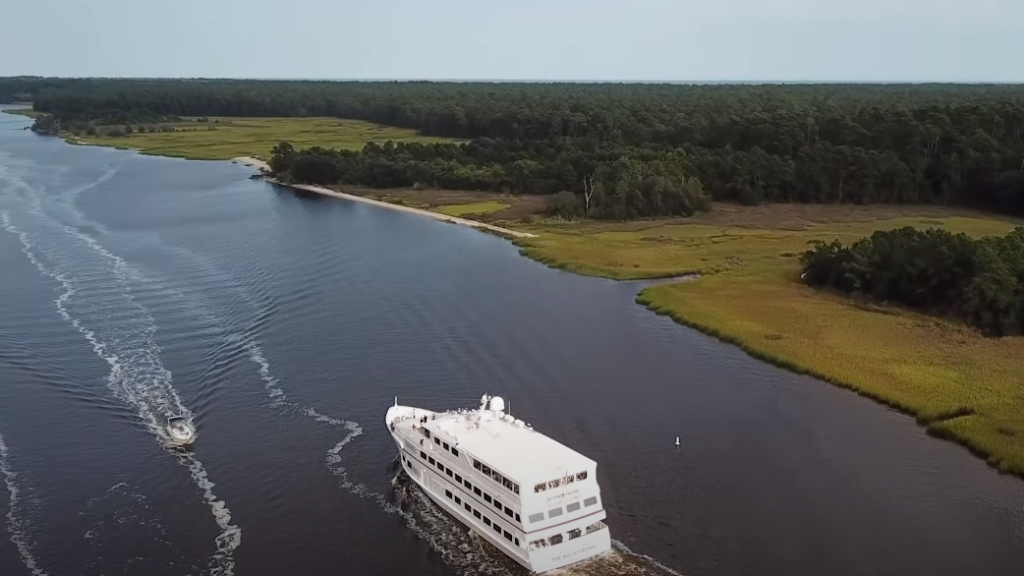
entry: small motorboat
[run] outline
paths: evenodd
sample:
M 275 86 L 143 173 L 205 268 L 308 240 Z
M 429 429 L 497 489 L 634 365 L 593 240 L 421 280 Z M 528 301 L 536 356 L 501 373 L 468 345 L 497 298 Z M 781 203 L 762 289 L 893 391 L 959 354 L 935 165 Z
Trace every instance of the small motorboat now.
M 186 445 L 190 444 L 195 440 L 196 434 L 195 429 L 184 417 L 176 416 L 168 419 L 168 423 L 166 429 L 168 435 L 171 441 L 179 445 Z

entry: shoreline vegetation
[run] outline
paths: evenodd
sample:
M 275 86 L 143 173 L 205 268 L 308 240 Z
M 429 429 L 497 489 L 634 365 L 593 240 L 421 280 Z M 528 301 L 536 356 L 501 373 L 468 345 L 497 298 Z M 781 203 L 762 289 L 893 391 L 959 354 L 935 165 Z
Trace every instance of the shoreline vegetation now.
M 910 416 L 932 436 L 961 444 L 999 471 L 1024 478 L 1024 430 L 1021 382 L 1024 377 L 1024 337 L 988 338 L 960 322 L 925 315 L 906 309 L 815 289 L 800 282 L 799 254 L 814 240 L 826 241 L 838 238 L 851 242 L 877 231 L 904 227 L 937 228 L 979 237 L 1006 234 L 1018 223 L 1011 218 L 972 210 L 930 206 L 774 206 L 750 207 L 722 204 L 695 218 L 612 223 L 541 218 L 530 223 L 504 221 L 510 229 L 532 233 L 530 238 L 511 238 L 521 254 L 551 267 L 585 275 L 622 280 L 650 280 L 695 275 L 687 281 L 660 283 L 642 289 L 635 301 L 656 313 L 727 343 L 762 361 L 845 388 Z M 392 209 L 411 197 L 423 201 L 445 191 L 406 191 L 406 195 L 383 195 Z M 367 200 L 366 195 L 344 194 L 324 187 L 292 186 L 354 200 Z M 509 205 L 493 200 L 476 201 L 472 195 L 464 198 L 465 206 L 495 206 L 497 215 Z M 269 171 L 269 165 L 246 160 Z
M 936 228 L 978 236 L 1007 234 L 1016 224 L 1008 219 L 962 210 L 925 207 L 767 206 L 763 207 L 716 206 L 712 212 L 685 223 L 670 220 L 619 225 L 588 223 L 539 226 L 544 232 L 535 239 L 516 242 L 524 255 L 558 268 L 589 275 L 621 279 L 672 277 L 687 273 L 699 275 L 690 281 L 659 283 L 642 289 L 635 301 L 657 313 L 740 348 L 754 358 L 846 388 L 914 417 L 931 435 L 959 443 L 1000 471 L 1024 478 L 1024 397 L 1022 393 L 1024 337 L 988 338 L 963 323 L 918 313 L 901 307 L 813 288 L 801 282 L 798 256 L 812 240 L 853 242 L 876 231 L 905 227 Z
M 492 233 L 508 238 L 531 238 L 537 236 L 534 233 L 514 230 L 460 217 L 453 215 L 419 208 L 343 192 L 320 186 L 282 182 L 269 177 L 263 178 L 270 183 L 295 189 L 357 202 L 370 204 L 387 209 L 396 210 L 428 217 L 437 220 L 465 226 Z M 258 168 L 262 172 L 269 171 L 270 167 L 267 163 L 252 157 L 238 157 L 231 161 Z
M 306 147 L 322 146 L 345 150 L 359 150 L 369 142 L 415 142 L 419 143 L 456 142 L 452 139 L 422 136 L 413 130 L 379 125 L 364 121 L 335 118 L 256 118 L 200 117 L 196 118 L 179 118 L 164 122 L 142 122 L 131 124 L 99 125 L 97 133 L 93 134 L 80 130 L 69 130 L 62 125 L 59 136 L 72 144 L 104 146 L 146 154 L 195 160 L 230 160 L 237 157 L 252 157 L 266 160 L 272 147 L 284 138 Z M 4 112 L 37 119 L 44 115 L 40 112 L 26 108 L 14 108 Z
M 26 107 L 22 108 L 8 108 L 1 111 L 8 114 L 25 116 L 31 118 L 35 118 L 41 115 L 41 113 L 34 110 L 26 105 Z
M 1024 336 L 987 337 L 962 322 L 916 312 L 894 304 L 809 286 L 801 280 L 801 255 L 816 241 L 852 244 L 879 231 L 909 227 L 963 233 L 975 239 L 1010 233 L 1024 212 L 1024 89 L 1011 86 L 640 86 L 407 83 L 203 82 L 68 80 L 66 85 L 31 93 L 38 110 L 91 122 L 96 110 L 111 110 L 124 93 L 135 99 L 131 113 L 103 112 L 117 121 L 167 116 L 229 115 L 338 116 L 394 126 L 436 139 L 373 144 L 336 133 L 314 144 L 282 132 L 229 157 L 268 167 L 282 184 L 309 191 L 406 210 L 439 219 L 455 217 L 533 236 L 510 238 L 523 255 L 557 269 L 599 277 L 633 280 L 699 275 L 693 280 L 652 284 L 637 294 L 636 303 L 740 348 L 760 360 L 846 388 L 914 417 L 931 435 L 961 444 L 1001 472 L 1024 476 Z M 157 154 L 227 152 L 227 130 L 183 131 L 184 140 Z M 105 145 L 174 136 L 148 133 L 93 141 Z M 270 118 L 284 126 L 307 118 Z M 274 160 L 286 143 L 288 158 Z M 200 152 L 204 139 L 219 143 Z

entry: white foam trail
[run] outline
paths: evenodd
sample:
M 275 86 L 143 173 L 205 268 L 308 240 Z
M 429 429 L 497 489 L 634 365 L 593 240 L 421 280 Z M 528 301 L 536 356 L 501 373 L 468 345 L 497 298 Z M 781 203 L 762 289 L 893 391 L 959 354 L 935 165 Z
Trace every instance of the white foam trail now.
M 403 473 L 400 468 L 392 482 L 399 504 L 394 503 L 389 495 L 371 490 L 363 484 L 352 481 L 343 465 L 342 450 L 364 432 L 357 422 L 337 419 L 320 413 L 312 408 L 303 408 L 289 400 L 279 381 L 272 373 L 269 362 L 256 342 L 250 338 L 244 342 L 251 360 L 259 366 L 259 372 L 272 407 L 298 412 L 322 423 L 346 430 L 345 436 L 327 451 L 326 464 L 328 469 L 338 480 L 340 486 L 351 494 L 377 503 L 384 512 L 402 517 L 409 529 L 443 557 L 445 562 L 462 576 L 479 575 L 510 576 L 523 573 L 521 567 L 499 551 L 488 552 L 485 542 L 423 495 L 412 480 L 400 481 Z M 638 576 L 684 576 L 647 555 L 635 553 L 619 541 L 613 541 L 613 550 L 580 565 L 567 567 L 558 573 L 564 576 L 581 576 L 614 574 L 630 574 Z M 402 501 L 409 505 L 409 510 L 403 510 Z M 656 571 L 649 570 L 644 563 L 654 567 Z
M 658 569 L 673 576 L 684 576 L 683 574 L 665 565 L 648 555 L 639 553 L 633 551 L 620 541 L 612 539 L 612 545 L 613 549 L 625 555 L 637 558 L 652 565 Z
M 20 504 L 20 492 L 16 483 L 17 473 L 13 471 L 10 465 L 10 451 L 6 444 L 2 435 L 0 435 L 0 475 L 2 475 L 9 494 L 9 503 L 7 515 L 8 528 L 11 541 L 15 546 L 24 564 L 33 576 L 47 576 L 46 572 L 40 567 L 32 554 L 25 527 L 16 514 Z
M 155 322 L 146 309 L 134 300 L 127 282 L 137 277 L 124 259 L 112 254 L 90 237 L 65 225 L 58 224 L 61 230 L 81 241 L 110 265 L 126 303 L 135 310 L 128 333 L 103 338 L 82 323 L 69 309 L 77 288 L 69 272 L 56 272 L 42 262 L 36 253 L 30 236 L 12 223 L 7 212 L 1 212 L 0 225 L 21 240 L 23 253 L 40 272 L 56 280 L 61 286 L 55 304 L 60 315 L 83 335 L 98 356 L 106 361 L 111 368 L 106 383 L 117 397 L 134 407 L 143 421 L 158 438 L 163 438 L 163 419 L 172 414 L 179 414 L 191 420 L 192 414 L 182 403 L 171 383 L 172 374 L 159 361 L 160 349 L 154 339 L 156 327 Z M 211 560 L 210 573 L 216 576 L 232 576 L 234 572 L 233 552 L 241 544 L 241 529 L 231 523 L 231 513 L 224 501 L 217 498 L 212 490 L 214 486 L 201 462 L 192 453 L 176 453 L 180 462 L 188 468 L 195 483 L 203 492 L 204 497 L 221 532 L 215 540 L 216 552 Z
M 326 467 L 337 479 L 341 487 L 352 495 L 375 502 L 384 512 L 402 517 L 409 529 L 424 541 L 461 575 L 481 574 L 510 575 L 509 565 L 510 560 L 501 555 L 496 559 L 487 554 L 482 545 L 482 541 L 467 531 L 466 527 L 454 521 L 430 501 L 413 490 L 405 491 L 406 500 L 414 505 L 414 511 L 407 511 L 391 500 L 387 494 L 372 490 L 363 484 L 351 480 L 343 463 L 342 450 L 364 432 L 357 422 L 337 419 L 323 414 L 312 408 L 304 408 L 289 400 L 278 379 L 272 374 L 270 365 L 256 341 L 250 338 L 245 340 L 245 347 L 252 361 L 257 365 L 272 407 L 304 414 L 314 420 L 345 431 L 344 436 L 326 452 Z M 392 482 L 392 486 L 400 486 L 396 478 Z
M 216 551 L 210 562 L 209 568 L 211 576 L 232 576 L 234 572 L 233 552 L 241 545 L 241 529 L 231 523 L 231 511 L 223 500 L 217 498 L 213 491 L 214 483 L 209 479 L 208 474 L 200 461 L 191 452 L 178 453 L 179 460 L 189 468 L 192 478 L 203 491 L 205 501 L 210 507 L 216 522 L 221 531 L 216 538 Z

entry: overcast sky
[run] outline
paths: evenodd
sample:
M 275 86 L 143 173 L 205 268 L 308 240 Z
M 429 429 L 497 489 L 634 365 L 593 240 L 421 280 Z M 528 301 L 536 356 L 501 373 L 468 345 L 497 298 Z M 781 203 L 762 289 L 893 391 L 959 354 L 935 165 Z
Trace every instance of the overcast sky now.
M 0 75 L 380 79 L 664 80 L 923 81 L 1024 81 L 1024 0 L 209 0 L 10 0 L 0 11 Z

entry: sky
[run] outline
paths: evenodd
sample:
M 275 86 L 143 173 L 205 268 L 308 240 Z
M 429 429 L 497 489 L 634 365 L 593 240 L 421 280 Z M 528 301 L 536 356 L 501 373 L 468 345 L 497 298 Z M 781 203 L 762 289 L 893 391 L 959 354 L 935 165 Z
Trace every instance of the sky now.
M 9 0 L 0 7 L 0 76 L 21 75 L 63 76 L 249 78 L 678 81 L 751 81 L 1024 82 L 1024 0 L 245 0 Z

